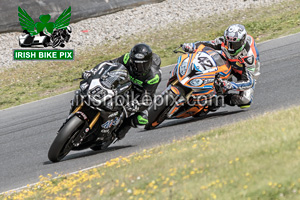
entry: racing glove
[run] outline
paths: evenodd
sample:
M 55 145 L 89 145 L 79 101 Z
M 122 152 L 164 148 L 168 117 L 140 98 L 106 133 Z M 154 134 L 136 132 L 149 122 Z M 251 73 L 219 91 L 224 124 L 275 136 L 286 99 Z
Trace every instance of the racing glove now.
M 82 77 L 85 81 L 86 80 L 92 75 L 94 74 L 90 71 L 86 71 L 82 73 Z
M 131 119 L 131 126 L 135 128 L 144 128 L 144 127 L 148 122 L 148 117 L 145 113 L 141 112 L 137 112 L 139 113 L 136 113 L 130 117 Z
M 222 86 L 225 91 L 231 90 L 233 88 L 231 82 L 230 82 L 226 80 L 222 80 L 221 84 L 222 83 L 221 87 Z
M 137 100 L 134 100 L 129 102 L 125 105 L 125 109 L 130 112 L 137 112 L 139 110 L 140 104 Z
M 183 51 L 190 53 L 194 52 L 195 50 L 195 44 L 193 43 L 185 43 L 181 45 L 183 46 L 182 47 Z

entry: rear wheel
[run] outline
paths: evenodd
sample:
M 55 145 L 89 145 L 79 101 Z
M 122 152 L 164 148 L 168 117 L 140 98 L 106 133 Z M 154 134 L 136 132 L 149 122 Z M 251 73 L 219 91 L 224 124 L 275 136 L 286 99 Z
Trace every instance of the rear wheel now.
M 44 47 L 48 47 L 48 46 L 50 42 L 50 37 L 45 37 L 42 44 L 43 44 Z
M 72 143 L 75 138 L 79 133 L 81 129 L 81 125 L 83 125 L 84 121 L 75 115 L 60 129 L 60 130 L 57 135 L 50 148 L 48 152 L 48 156 L 49 160 L 53 162 L 57 162 L 64 158 L 71 150 L 73 148 L 73 144 Z

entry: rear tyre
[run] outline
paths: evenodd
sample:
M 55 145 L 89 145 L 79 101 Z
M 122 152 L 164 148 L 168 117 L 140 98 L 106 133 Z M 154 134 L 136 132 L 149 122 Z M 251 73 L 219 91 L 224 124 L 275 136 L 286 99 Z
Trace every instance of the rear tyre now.
M 48 157 L 50 161 L 54 162 L 58 162 L 62 159 L 70 152 L 73 147 L 72 140 L 77 136 L 80 131 L 81 127 L 82 124 L 83 126 L 84 121 L 75 115 L 60 129 L 60 130 L 57 135 L 50 148 L 48 152 Z
M 45 37 L 45 39 L 44 39 L 42 44 L 43 44 L 44 47 L 48 47 L 50 42 L 50 37 Z
M 19 41 L 19 46 L 22 47 L 31 47 L 31 45 L 27 45 L 23 44 Z

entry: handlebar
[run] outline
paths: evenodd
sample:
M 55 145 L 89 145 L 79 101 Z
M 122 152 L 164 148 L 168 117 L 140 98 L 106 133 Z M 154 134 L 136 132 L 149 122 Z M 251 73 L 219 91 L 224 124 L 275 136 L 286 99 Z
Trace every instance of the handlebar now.
M 80 78 L 76 78 L 72 80 L 74 81 L 83 80 L 83 78 L 81 77 Z
M 222 95 L 227 94 L 228 91 L 224 91 L 224 85 L 221 78 L 219 73 L 218 72 L 215 76 L 215 81 L 214 83 L 216 91 L 218 95 Z
M 174 50 L 172 51 L 175 53 L 181 53 L 186 54 L 187 52 L 182 51 L 178 51 L 178 49 L 182 47 L 182 44 L 179 44 L 181 45 Z

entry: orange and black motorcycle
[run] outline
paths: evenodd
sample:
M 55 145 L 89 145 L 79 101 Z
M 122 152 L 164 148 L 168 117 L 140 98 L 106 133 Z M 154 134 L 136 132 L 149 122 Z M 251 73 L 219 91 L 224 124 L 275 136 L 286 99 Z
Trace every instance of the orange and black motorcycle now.
M 203 45 L 200 45 L 198 49 L 193 53 L 186 53 L 180 51 L 174 50 L 175 53 L 185 53 L 178 58 L 177 64 L 171 73 L 171 76 L 167 84 L 167 88 L 163 91 L 161 95 L 157 96 L 148 110 L 148 123 L 144 128 L 148 130 L 155 128 L 166 119 L 175 118 L 185 118 L 191 116 L 195 117 L 205 115 L 210 110 L 216 110 L 220 105 L 223 98 L 224 100 L 224 92 L 221 79 L 228 79 L 231 73 L 231 68 L 225 57 L 217 51 Z

